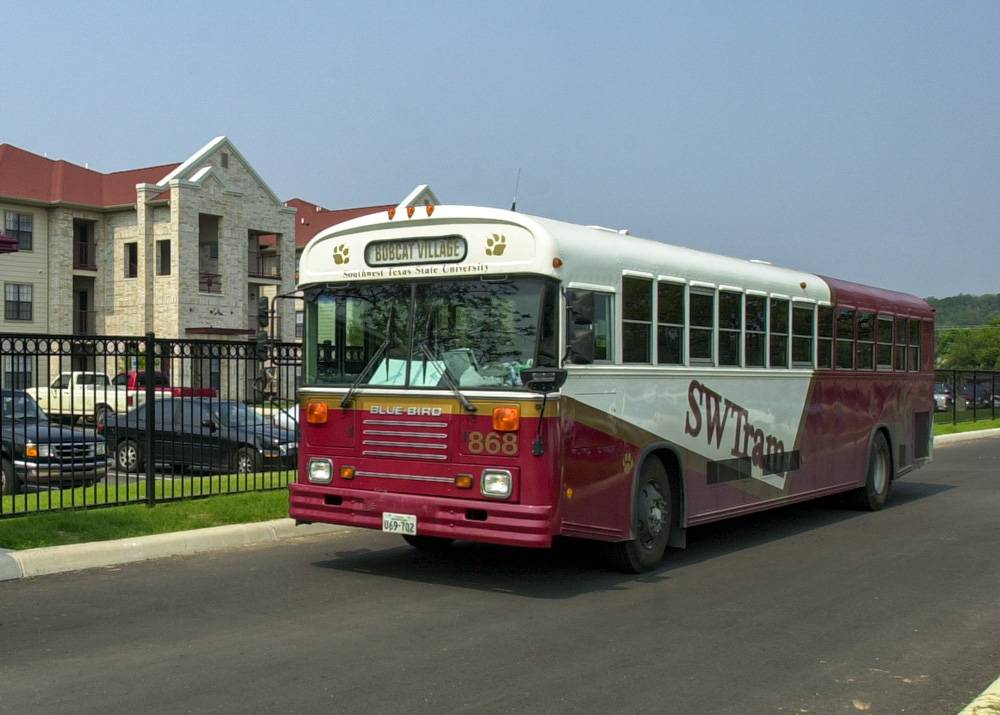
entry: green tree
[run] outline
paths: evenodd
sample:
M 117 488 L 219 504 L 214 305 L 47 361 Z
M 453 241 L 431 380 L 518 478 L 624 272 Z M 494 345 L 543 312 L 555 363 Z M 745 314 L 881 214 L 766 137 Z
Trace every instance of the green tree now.
M 937 349 L 943 367 L 952 368 L 985 369 L 1000 369 L 1000 317 L 995 317 L 986 325 L 976 328 L 947 330 L 939 336 Z

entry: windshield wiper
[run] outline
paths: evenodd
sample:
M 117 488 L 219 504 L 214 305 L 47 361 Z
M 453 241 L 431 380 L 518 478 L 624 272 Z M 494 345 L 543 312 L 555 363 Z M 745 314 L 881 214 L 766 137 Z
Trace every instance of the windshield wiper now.
M 386 338 L 366 364 L 350 386 L 341 403 L 341 408 L 347 408 L 353 400 L 353 396 L 355 392 L 368 373 L 386 351 L 394 339 L 395 335 L 394 325 L 394 318 L 395 304 L 391 304 L 386 326 Z
M 456 381 L 451 375 L 447 363 L 438 358 L 429 347 L 430 335 L 432 327 L 433 314 L 431 312 L 425 325 L 424 335 L 417 345 L 418 348 L 428 363 L 435 362 L 441 362 L 443 367 L 442 376 L 446 383 L 456 396 L 464 408 L 469 412 L 476 412 L 477 408 L 468 399 L 461 391 Z

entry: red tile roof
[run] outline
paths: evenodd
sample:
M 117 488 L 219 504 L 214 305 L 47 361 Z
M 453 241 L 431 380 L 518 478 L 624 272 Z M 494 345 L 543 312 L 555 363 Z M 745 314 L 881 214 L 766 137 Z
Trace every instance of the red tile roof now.
M 297 208 L 296 221 L 295 246 L 297 250 L 304 248 L 310 239 L 326 228 L 359 217 L 385 211 L 397 205 L 391 204 L 343 209 L 328 209 L 298 198 L 294 198 L 284 202 L 290 207 Z
M 132 204 L 136 202 L 135 185 L 139 183 L 156 183 L 180 165 L 176 163 L 104 174 L 66 161 L 49 159 L 8 144 L 0 144 L 0 196 L 49 203 L 64 203 L 101 208 Z

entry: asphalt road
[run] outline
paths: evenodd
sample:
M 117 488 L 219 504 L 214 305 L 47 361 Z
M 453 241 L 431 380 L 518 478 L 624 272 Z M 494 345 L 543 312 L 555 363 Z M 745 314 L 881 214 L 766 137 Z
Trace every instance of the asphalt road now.
M 366 531 L 273 546 L 0 584 L 0 713 L 207 713 L 211 712 L 548 713 L 956 713 L 1000 673 L 1000 438 L 937 449 L 935 463 L 896 484 L 890 505 L 878 514 L 851 512 L 825 502 L 798 506 L 690 531 L 688 550 L 672 552 L 662 568 L 650 575 L 629 578 L 594 566 L 595 550 L 574 545 L 539 553 L 464 543 L 439 556 L 420 554 L 393 537 Z

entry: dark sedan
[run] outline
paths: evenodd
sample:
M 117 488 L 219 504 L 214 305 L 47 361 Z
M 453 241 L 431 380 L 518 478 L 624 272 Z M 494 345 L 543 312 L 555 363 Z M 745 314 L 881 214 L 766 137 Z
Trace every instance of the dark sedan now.
M 295 433 L 275 426 L 252 408 L 235 401 L 195 397 L 156 399 L 151 406 L 143 405 L 125 414 L 110 415 L 99 426 L 114 453 L 117 466 L 121 470 L 134 473 L 142 469 L 146 460 L 147 408 L 153 411 L 153 464 L 178 465 L 199 470 L 248 473 L 268 468 L 292 468 L 296 465 L 297 445 Z
M 108 465 L 105 441 L 92 430 L 65 427 L 50 421 L 31 396 L 21 390 L 1 390 L 0 395 L 0 493 L 13 495 L 25 487 L 84 485 L 98 481 L 106 475 Z

